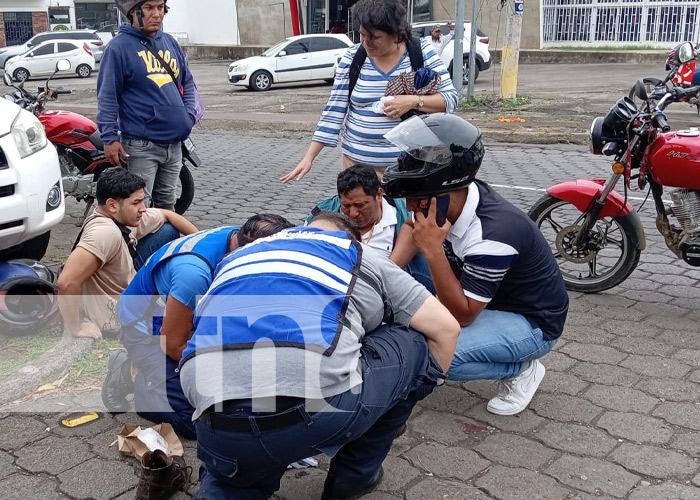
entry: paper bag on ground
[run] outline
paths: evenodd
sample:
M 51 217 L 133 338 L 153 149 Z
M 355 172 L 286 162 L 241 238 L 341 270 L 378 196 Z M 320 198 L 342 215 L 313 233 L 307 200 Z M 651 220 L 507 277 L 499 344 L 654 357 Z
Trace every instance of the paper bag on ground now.
M 124 424 L 117 437 L 118 450 L 124 455 L 136 457 L 139 461 L 148 450 L 153 451 L 159 448 L 163 449 L 163 441 L 167 447 L 166 452 L 169 455 L 182 456 L 184 452 L 183 447 L 178 437 L 169 423 L 159 424 L 147 429 L 143 429 L 139 426 Z M 152 435 L 148 436 L 151 432 L 155 432 L 162 440 Z

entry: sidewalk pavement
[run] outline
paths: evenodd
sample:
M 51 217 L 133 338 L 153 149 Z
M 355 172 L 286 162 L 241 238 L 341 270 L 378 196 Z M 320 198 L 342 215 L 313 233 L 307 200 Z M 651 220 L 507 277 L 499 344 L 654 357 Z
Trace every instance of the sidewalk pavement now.
M 571 307 L 564 335 L 553 352 L 542 360 L 548 372 L 529 409 L 514 418 L 491 415 L 484 408 L 496 391 L 493 382 L 446 383 L 421 403 L 410 420 L 407 433 L 397 440 L 385 465 L 386 474 L 379 491 L 365 497 L 376 500 L 509 499 L 580 499 L 681 500 L 700 499 L 700 314 L 696 308 L 700 294 L 700 271 L 674 259 L 655 230 L 650 203 L 640 212 L 649 239 L 637 270 L 619 287 L 596 295 L 571 294 Z M 132 413 L 115 416 L 103 413 L 98 389 L 81 393 L 64 392 L 0 407 L 0 489 L 3 499 L 86 499 L 109 500 L 133 498 L 139 470 L 133 459 L 122 458 L 111 444 L 124 423 L 151 425 Z M 194 136 L 205 166 L 194 172 L 197 190 L 194 204 L 186 215 L 201 228 L 240 223 L 257 212 L 278 212 L 299 223 L 310 207 L 333 191 L 340 151 L 324 151 L 305 180 L 285 187 L 276 180 L 299 160 L 308 141 L 280 138 L 272 140 L 253 135 L 200 133 Z M 550 145 L 546 147 L 490 145 L 479 176 L 494 185 L 502 195 L 527 210 L 548 185 L 578 177 L 601 177 L 609 172 L 606 160 L 590 155 L 582 148 Z M 321 460 L 321 469 L 288 471 L 276 498 L 304 500 L 319 497 L 328 461 Z M 48 258 L 56 262 L 66 255 L 78 229 L 74 224 L 83 206 L 69 200 L 68 216 L 53 238 Z M 100 420 L 72 429 L 61 427 L 58 422 L 68 413 L 83 409 L 102 411 Z M 195 442 L 184 440 L 186 461 L 197 468 Z M 178 500 L 189 498 L 197 486 L 173 496 Z

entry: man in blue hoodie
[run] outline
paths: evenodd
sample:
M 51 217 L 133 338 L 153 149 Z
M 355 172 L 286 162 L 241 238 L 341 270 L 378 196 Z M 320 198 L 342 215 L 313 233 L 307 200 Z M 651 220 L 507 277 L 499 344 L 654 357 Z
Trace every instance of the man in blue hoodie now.
M 128 162 L 128 168 L 146 181 L 146 194 L 155 207 L 173 210 L 176 199 L 176 187 L 182 163 L 181 142 L 189 136 L 195 121 L 195 98 L 194 81 L 188 68 L 183 51 L 174 38 L 162 31 L 163 19 L 168 10 L 165 0 L 116 0 L 116 5 L 132 24 L 121 26 L 118 35 L 107 45 L 102 59 L 97 83 L 98 105 L 97 123 L 104 143 L 107 159 L 116 166 L 120 165 L 120 158 Z

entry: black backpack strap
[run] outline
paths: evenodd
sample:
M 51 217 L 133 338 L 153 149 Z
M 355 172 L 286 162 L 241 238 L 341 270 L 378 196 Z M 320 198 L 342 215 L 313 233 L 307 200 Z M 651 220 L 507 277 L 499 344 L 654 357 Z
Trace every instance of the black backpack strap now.
M 363 65 L 367 57 L 367 53 L 362 44 L 360 44 L 352 60 L 349 71 L 348 101 L 350 101 L 350 97 L 356 84 L 360 74 Z
M 140 43 L 145 46 L 150 53 L 156 58 L 164 69 L 168 72 L 179 91 L 182 97 L 183 93 L 183 87 L 179 84 L 174 72 L 170 65 L 166 62 L 162 56 L 151 46 L 150 40 L 143 38 Z
M 407 45 L 408 50 L 412 68 L 413 71 L 416 71 L 424 66 L 424 61 L 422 48 L 420 38 L 416 37 L 412 37 L 409 41 Z

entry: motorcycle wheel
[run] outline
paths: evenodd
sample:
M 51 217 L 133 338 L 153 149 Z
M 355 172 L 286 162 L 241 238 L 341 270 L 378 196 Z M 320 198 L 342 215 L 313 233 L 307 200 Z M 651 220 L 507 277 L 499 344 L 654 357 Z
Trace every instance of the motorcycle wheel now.
M 658 103 L 658 99 L 649 99 L 649 103 L 650 109 L 646 110 L 646 102 L 641 100 L 635 96 L 634 85 L 629 92 L 629 97 L 635 104 L 640 111 L 649 111 L 655 108 Z M 644 84 L 647 95 L 651 95 L 656 87 L 662 84 L 662 80 L 652 77 L 647 77 L 642 79 Z
M 179 176 L 178 194 L 175 205 L 175 212 L 180 215 L 184 214 L 191 204 L 194 197 L 195 187 L 194 180 L 190 171 L 184 161 Z
M 568 290 L 585 293 L 595 293 L 609 289 L 621 283 L 631 274 L 638 264 L 641 252 L 632 242 L 630 235 L 635 232 L 631 224 L 625 217 L 612 218 L 608 217 L 597 221 L 591 232 L 592 241 L 596 242 L 596 248 L 580 250 L 572 247 L 571 243 L 578 233 L 585 216 L 573 204 L 546 194 L 536 202 L 528 214 L 541 231 L 552 250 Z

